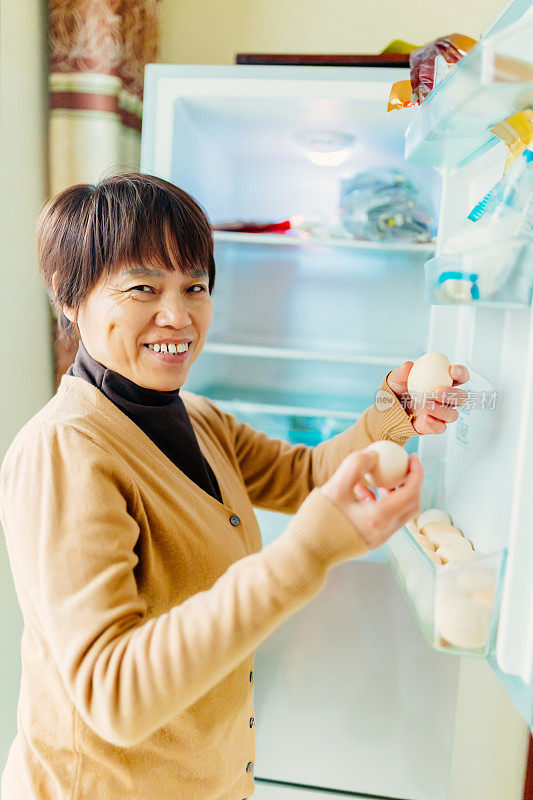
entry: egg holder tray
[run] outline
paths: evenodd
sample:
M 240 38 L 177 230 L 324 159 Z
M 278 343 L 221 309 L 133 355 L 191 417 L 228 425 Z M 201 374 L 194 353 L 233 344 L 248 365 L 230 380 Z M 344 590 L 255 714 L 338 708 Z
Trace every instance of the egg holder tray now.
M 404 526 L 389 539 L 385 546 L 388 562 L 405 597 L 428 642 L 439 651 L 464 656 L 486 658 L 493 653 L 496 640 L 499 610 L 506 556 L 506 549 L 487 554 L 478 554 L 475 558 L 458 560 L 444 565 L 435 564 Z

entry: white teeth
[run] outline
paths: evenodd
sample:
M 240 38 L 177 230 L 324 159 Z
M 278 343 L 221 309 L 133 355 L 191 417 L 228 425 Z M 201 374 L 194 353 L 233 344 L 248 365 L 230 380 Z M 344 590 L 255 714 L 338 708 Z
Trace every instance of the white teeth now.
M 181 343 L 176 345 L 170 343 L 168 344 L 148 344 L 148 348 L 156 352 L 167 353 L 167 352 L 175 354 L 178 353 L 186 352 L 190 343 Z

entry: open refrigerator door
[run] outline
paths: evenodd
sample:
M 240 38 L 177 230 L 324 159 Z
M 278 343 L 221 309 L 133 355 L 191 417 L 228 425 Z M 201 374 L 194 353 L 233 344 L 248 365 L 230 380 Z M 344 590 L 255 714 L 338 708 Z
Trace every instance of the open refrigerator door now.
M 451 198 L 431 164 L 409 165 L 404 158 L 404 135 L 415 110 L 387 116 L 386 105 L 391 84 L 403 70 L 360 68 L 228 67 L 150 65 L 147 69 L 141 170 L 165 177 L 191 193 L 204 207 L 213 225 L 217 271 L 213 323 L 202 356 L 194 366 L 185 389 L 211 397 L 219 407 L 268 434 L 298 444 L 314 445 L 349 427 L 372 402 L 386 372 L 435 348 L 444 351 L 457 363 L 468 363 L 461 331 L 470 324 L 457 308 L 442 307 L 442 322 L 424 301 L 423 265 L 434 253 L 434 234 L 441 196 Z M 416 618 L 402 600 L 384 548 L 336 567 L 321 594 L 265 641 L 256 653 L 256 780 L 294 800 L 301 788 L 322 790 L 426 800 L 472 799 L 476 794 L 450 794 L 474 770 L 473 788 L 486 800 L 502 800 L 501 786 L 520 781 L 520 756 L 511 767 L 502 746 L 514 722 L 494 733 L 488 750 L 477 729 L 469 732 L 470 761 L 457 765 L 457 727 L 466 707 L 458 655 L 491 657 L 499 605 L 493 604 L 486 641 L 479 646 L 452 647 L 434 639 L 435 607 L 426 608 L 428 627 L 399 571 L 392 565 Z M 393 240 L 366 235 L 351 199 L 362 195 L 361 173 L 392 168 L 425 187 L 434 218 L 427 240 Z M 426 470 L 425 504 L 446 503 L 488 556 L 499 588 L 505 550 L 490 513 L 482 517 L 490 532 L 471 526 L 467 503 L 441 494 L 448 483 L 441 471 L 444 441 L 432 452 L 434 437 L 413 437 L 405 447 L 411 452 L 419 446 Z M 264 509 L 256 509 L 265 546 L 283 531 L 290 518 Z M 436 572 L 429 572 L 403 530 L 393 536 L 405 542 L 425 578 L 424 602 L 435 597 Z M 481 388 L 495 380 L 478 347 L 471 366 Z M 478 776 L 489 751 L 503 769 L 486 781 Z M 498 717 L 497 690 L 491 686 L 486 692 L 489 714 Z M 483 468 L 494 482 L 491 463 L 482 456 Z M 350 225 L 342 225 L 342 197 Z
M 456 645 L 443 635 L 442 605 L 449 602 L 451 588 L 459 598 L 472 570 L 480 570 L 474 582 L 492 581 L 492 601 L 482 634 L 471 633 L 472 653 L 485 656 L 529 727 L 533 727 L 533 497 L 529 484 L 533 469 L 532 432 L 533 386 L 533 318 L 531 307 L 533 280 L 533 154 L 527 149 L 510 167 L 506 145 L 492 133 L 493 126 L 517 113 L 529 114 L 533 106 L 533 65 L 530 44 L 533 33 L 531 2 L 510 3 L 476 46 L 437 87 L 411 123 L 406 135 L 407 160 L 434 165 L 442 178 L 441 208 L 435 257 L 426 263 L 426 298 L 431 307 L 428 349 L 444 352 L 452 363 L 466 364 L 471 375 L 468 406 L 444 436 L 422 438 L 419 452 L 427 472 L 435 477 L 424 503 L 445 509 L 483 557 L 444 576 L 443 567 L 423 565 L 427 576 L 424 587 L 405 588 L 405 574 L 399 574 L 414 610 L 433 645 L 461 652 L 460 642 L 465 630 L 456 626 Z M 411 539 L 407 529 L 391 539 L 392 549 L 402 547 L 394 538 Z

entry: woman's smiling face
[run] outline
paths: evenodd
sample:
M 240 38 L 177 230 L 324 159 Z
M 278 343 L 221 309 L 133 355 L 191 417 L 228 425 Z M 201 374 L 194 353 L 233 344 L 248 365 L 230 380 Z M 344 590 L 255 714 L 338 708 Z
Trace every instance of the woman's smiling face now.
M 120 267 L 109 277 L 105 276 L 95 285 L 80 306 L 77 318 L 74 309 L 63 306 L 63 313 L 72 321 L 76 321 L 85 348 L 94 359 L 140 386 L 162 391 L 171 391 L 183 386 L 193 363 L 202 351 L 212 318 L 212 301 L 209 292 L 209 278 L 207 269 L 198 268 L 195 274 L 187 274 L 178 269 L 172 271 L 149 264 L 135 267 L 131 265 Z M 166 343 L 188 343 L 187 351 L 176 354 L 157 352 L 146 345 Z

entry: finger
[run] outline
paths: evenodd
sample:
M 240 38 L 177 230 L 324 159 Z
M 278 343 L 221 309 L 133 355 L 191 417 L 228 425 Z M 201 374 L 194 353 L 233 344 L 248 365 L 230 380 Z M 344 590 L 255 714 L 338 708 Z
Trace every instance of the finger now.
M 367 501 L 376 501 L 376 498 L 373 492 L 361 483 L 357 483 L 354 488 L 354 492 L 358 500 L 362 502 Z
M 387 513 L 396 514 L 400 514 L 404 513 L 406 507 L 409 510 L 420 501 L 420 494 L 423 482 L 424 472 L 421 462 L 416 454 L 411 454 L 409 461 L 409 470 L 403 482 L 398 486 L 394 492 L 388 494 L 378 501 L 381 509 Z
M 427 409 L 428 415 L 437 420 L 440 420 L 447 423 L 455 422 L 459 416 L 459 412 L 454 408 L 448 407 L 439 403 L 435 403 L 432 407 Z
M 470 378 L 470 374 L 468 369 L 463 365 L 452 365 L 450 368 L 450 375 L 454 381 L 454 385 L 459 385 L 467 382 Z
M 468 392 L 463 389 L 452 386 L 453 387 L 437 387 L 431 399 L 435 400 L 450 407 L 457 407 L 465 404 L 468 399 Z
M 406 485 L 412 485 L 420 480 L 423 480 L 423 467 L 417 454 L 412 454 L 409 458 L 407 471 L 401 482 L 396 486 L 392 488 L 379 487 L 378 490 L 380 496 L 386 497 L 399 491 L 399 488 Z
M 391 371 L 387 378 L 387 383 L 394 392 L 398 394 L 407 391 L 407 379 L 414 363 L 411 361 L 406 361 L 402 366 Z
M 378 454 L 372 450 L 363 449 L 349 454 L 341 463 L 333 477 L 338 489 L 342 494 L 344 501 L 353 501 L 353 489 L 357 483 L 364 483 L 363 475 L 375 466 L 378 460 Z
M 446 423 L 440 420 L 434 418 L 426 411 L 413 418 L 412 423 L 413 427 L 416 431 L 418 433 L 422 435 L 433 434 L 440 434 L 446 432 Z

